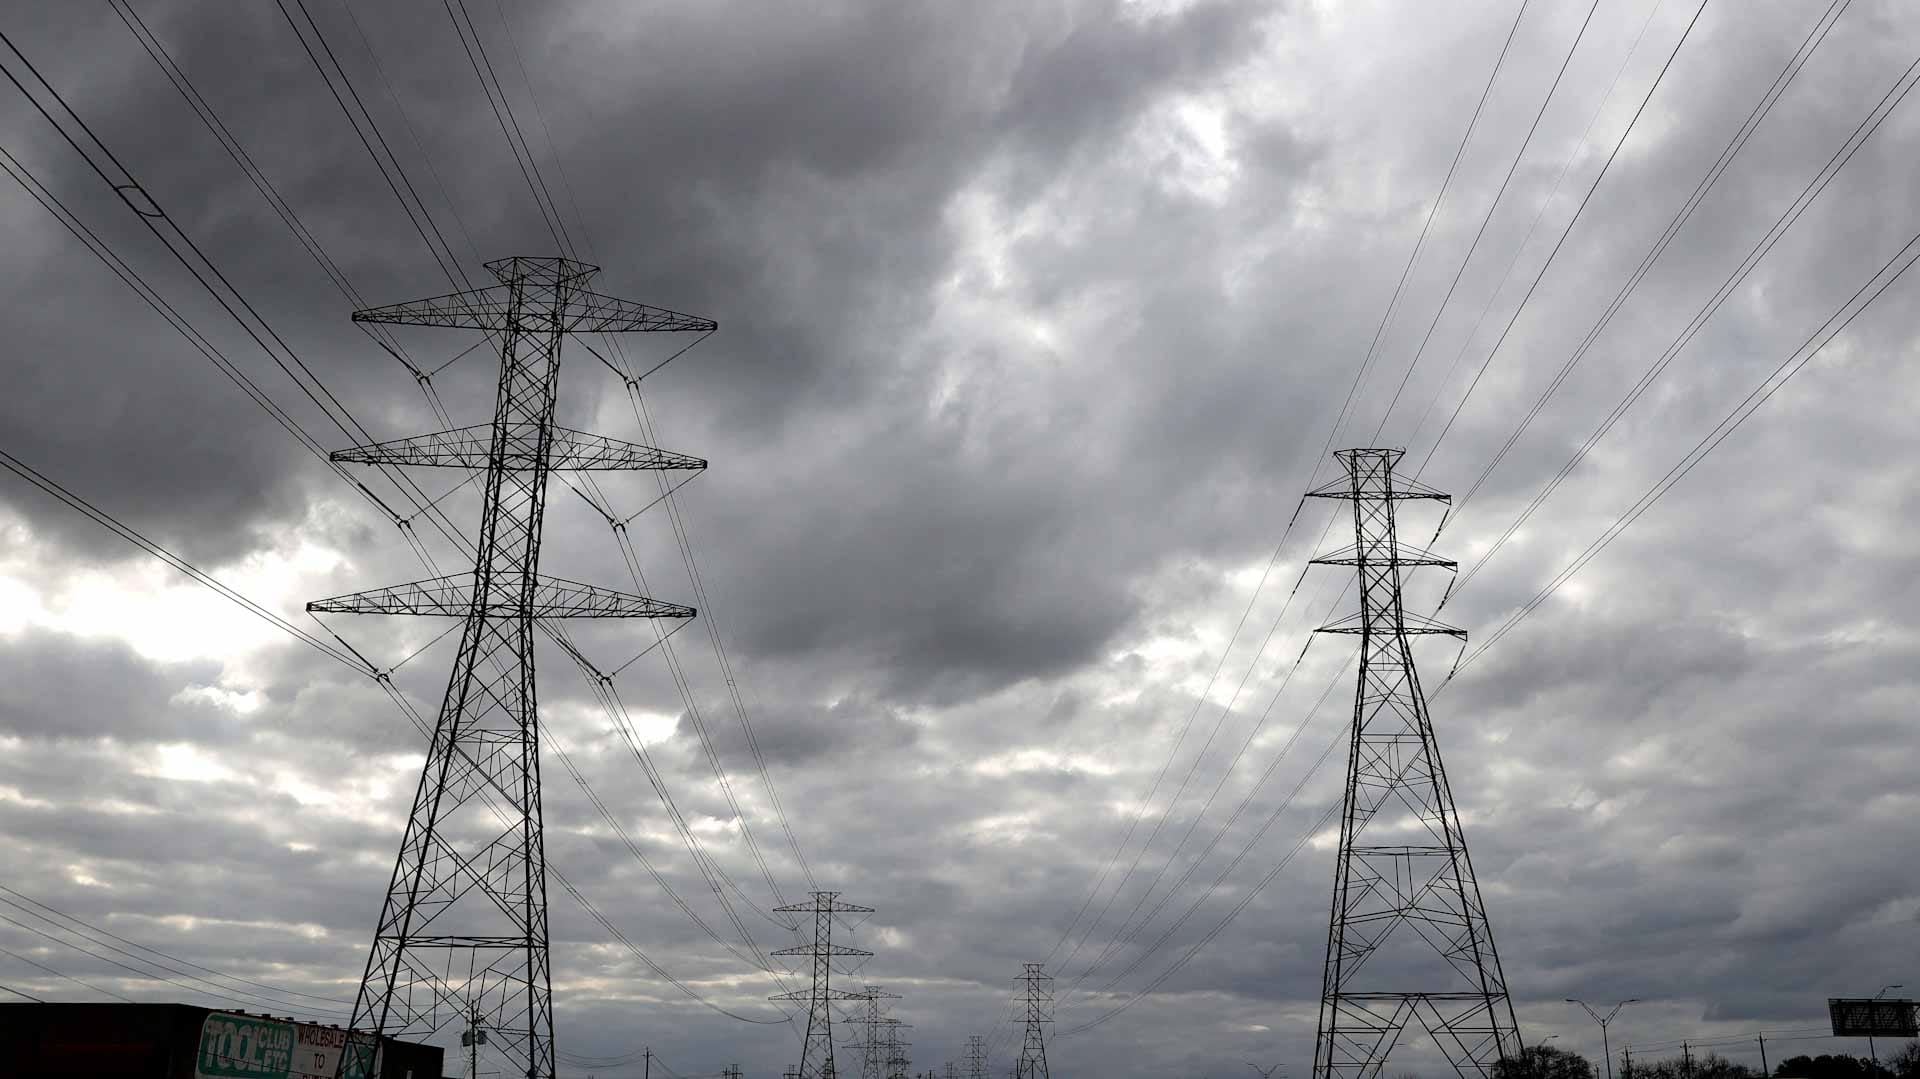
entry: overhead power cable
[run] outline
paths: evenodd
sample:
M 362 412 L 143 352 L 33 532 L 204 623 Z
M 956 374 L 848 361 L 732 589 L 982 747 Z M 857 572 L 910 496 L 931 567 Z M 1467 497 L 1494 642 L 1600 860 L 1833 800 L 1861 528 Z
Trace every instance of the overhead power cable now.
M 1526 230 L 1516 245 L 1497 283 L 1489 293 L 1473 323 L 1461 340 L 1460 345 L 1404 441 L 1408 446 L 1415 442 L 1442 395 L 1506 287 L 1546 213 L 1556 200 L 1573 165 L 1585 152 L 1595 126 L 1606 109 L 1665 0 L 1653 0 L 1632 41 L 1622 56 L 1604 92 L 1599 95 L 1578 139 L 1573 141 L 1545 196 L 1540 200 Z
M 237 995 L 229 988 L 206 988 L 191 983 L 198 980 L 206 985 L 216 985 L 156 961 L 141 959 L 122 949 L 105 946 L 108 951 L 118 952 L 144 965 L 140 966 L 105 955 L 63 937 L 18 920 L 4 913 L 0 913 L 0 921 L 145 979 L 163 982 L 187 992 L 209 997 L 246 1008 L 274 1010 L 286 1007 L 284 1003 L 263 1001 Z M 307 1007 L 308 1012 L 325 1017 L 346 1018 L 343 1012 Z M 155 973 L 149 966 L 167 973 Z M 92 942 L 97 947 L 103 947 L 97 942 Z
M 132 999 L 116 992 L 97 986 L 49 966 L 29 957 L 0 947 L 0 955 L 5 955 L 60 978 L 74 983 L 96 993 L 129 1003 L 135 1003 Z
M 1644 373 L 1574 453 L 1534 496 L 1518 516 L 1459 579 L 1459 586 L 1467 585 L 1551 496 L 1602 439 L 1613 430 L 1762 261 L 1819 197 L 1920 81 L 1920 55 L 1908 67 L 1803 188 L 1800 193 L 1733 268 Z
M 1453 507 L 1456 512 L 1464 509 L 1578 365 L 1693 215 L 1826 37 L 1852 0 L 1833 0 L 1761 97 L 1644 256 L 1505 442 Z
M 1378 444 L 1396 406 L 1450 302 L 1464 273 L 1481 241 L 1558 88 L 1574 55 L 1585 35 L 1600 1 L 1593 0 L 1555 76 L 1514 156 L 1450 282 L 1448 287 L 1385 410 L 1373 436 L 1373 444 Z
M 76 917 L 4 885 L 0 885 L 0 891 L 20 902 L 0 899 L 17 907 L 24 903 L 91 932 L 169 961 L 214 975 L 219 978 L 280 996 L 305 998 L 329 1003 L 352 1004 L 351 1000 L 288 989 L 230 974 L 179 957 L 131 940 Z M 305 1005 L 285 1004 L 281 1006 L 292 1007 Z
M 1875 301 L 1920 258 L 1920 233 L 1915 234 L 1823 323 L 1665 473 L 1594 540 L 1460 663 L 1458 670 L 1466 669 L 1584 568 L 1780 390 L 1857 317 Z
M 1431 446 L 1421 467 L 1415 474 L 1416 479 L 1450 431 L 1494 360 L 1535 292 L 1578 222 L 1656 93 L 1711 0 L 1701 1 L 1615 144 L 1606 161 L 1596 175 L 1524 295 Z

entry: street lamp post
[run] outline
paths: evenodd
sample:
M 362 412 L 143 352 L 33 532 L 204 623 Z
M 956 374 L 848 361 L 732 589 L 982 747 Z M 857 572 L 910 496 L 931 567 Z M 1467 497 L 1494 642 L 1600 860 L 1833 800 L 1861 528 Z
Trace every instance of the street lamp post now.
M 1877 1067 L 1877 1053 L 1873 1036 L 1868 1035 L 1870 1059 Z M 1903 984 L 1886 985 L 1875 995 L 1874 1000 L 1879 1000 L 1887 991 L 1904 988 Z
M 1608 1032 L 1608 1026 L 1626 1004 L 1639 1002 L 1639 998 L 1629 998 L 1618 1003 L 1603 1017 L 1583 1001 L 1575 998 L 1565 998 L 1566 1002 L 1579 1004 L 1600 1027 L 1603 1038 L 1603 1052 L 1605 1056 L 1608 1079 L 1613 1079 L 1613 1073 Z

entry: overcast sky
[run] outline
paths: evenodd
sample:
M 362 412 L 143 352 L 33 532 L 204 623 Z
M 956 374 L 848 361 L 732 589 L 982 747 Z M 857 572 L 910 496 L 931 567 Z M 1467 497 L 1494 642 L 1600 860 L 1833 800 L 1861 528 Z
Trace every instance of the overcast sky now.
M 1334 841 L 1314 824 L 1339 793 L 1340 752 L 1314 771 L 1351 707 L 1350 639 L 1307 634 L 1353 602 L 1340 569 L 1301 570 L 1314 548 L 1348 542 L 1323 502 L 1290 517 L 1332 445 L 1401 445 L 1428 484 L 1471 489 L 1829 8 L 1826 0 L 1716 0 L 1670 0 L 1598 0 L 1531 2 L 1376 350 L 1369 349 L 1515 17 L 1515 4 L 1072 1 L 799 4 L 468 1 L 507 94 L 602 291 L 717 319 L 719 333 L 641 384 L 659 444 L 712 461 L 676 500 L 767 768 L 815 879 L 878 911 L 853 938 L 878 954 L 853 978 L 899 991 L 918 1069 L 959 1059 L 968 1033 L 995 1034 L 997 1073 L 1018 1055 L 1002 1016 L 1021 962 L 1054 958 L 1062 1033 L 1155 989 L 1119 1018 L 1051 1044 L 1056 1075 L 1243 1076 L 1246 1060 L 1310 1070 Z M 1612 1028 L 1619 1046 L 1822 1027 L 1825 999 L 1919 980 L 1914 703 L 1920 652 L 1914 280 L 1903 278 L 1606 551 L 1434 696 L 1434 715 L 1524 1036 L 1598 1054 L 1598 1031 L 1566 998 L 1645 998 Z M 422 759 L 423 740 L 372 683 L 264 625 L 9 475 L 0 512 L 0 884 L 184 960 L 271 985 L 351 1000 Z M 304 601 L 426 575 L 397 529 L 303 449 L 20 189 L 0 190 L 7 353 L 0 446 L 255 599 L 304 623 Z M 1920 230 L 1920 102 L 1902 101 L 1535 514 L 1449 599 L 1443 616 L 1486 641 Z M 1469 566 L 1498 542 L 1920 56 L 1920 7 L 1897 0 L 1853 0 L 1642 281 L 1435 545 Z M 336 290 L 105 3 L 10 4 L 3 29 L 354 415 L 382 439 L 441 426 L 409 374 L 356 331 Z M 362 296 L 382 304 L 448 291 L 445 279 L 275 5 L 134 0 L 135 8 Z M 465 269 L 555 247 L 441 3 L 305 2 Z M 737 819 L 658 652 L 617 679 L 634 726 L 704 847 L 758 905 L 772 904 L 747 829 L 788 901 L 806 890 L 703 627 L 673 641 L 745 822 Z M 650 1044 L 677 1071 L 778 1075 L 798 1054 L 794 1028 L 726 1019 L 655 978 L 558 889 L 552 897 L 557 1035 L 567 1052 L 607 1057 Z M 649 878 L 549 751 L 545 802 L 550 861 L 637 946 L 716 1005 L 768 1020 L 780 986 L 707 938 Z M 11 85 L 0 96 L 0 143 L 326 445 L 346 443 Z M 558 653 L 540 655 L 542 710 L 553 737 L 689 905 L 728 937 L 733 929 L 589 686 Z M 48 999 L 107 999 L 26 959 L 134 999 L 210 1002 L 0 922 L 0 985 Z M 633 585 L 605 521 L 556 485 L 543 570 L 616 588 Z M 560 423 L 644 441 L 619 380 L 582 348 L 568 351 Z M 656 505 L 631 526 L 652 595 L 696 602 L 670 521 Z M 1166 820 L 1086 943 L 1069 926 L 1163 766 L 1168 777 L 1106 887 Z M 331 618 L 329 626 L 384 668 L 444 628 L 425 620 Z M 491 364 L 471 354 L 435 378 L 456 425 L 485 421 Z M 396 684 L 431 715 L 451 658 L 448 638 L 400 667 Z M 653 639 L 644 623 L 583 630 L 581 648 L 606 671 Z M 472 336 L 416 330 L 411 354 L 444 363 Z M 605 483 L 625 513 L 657 495 L 650 474 Z M 1577 34 L 1583 34 L 1497 206 L 1493 200 Z M 1457 650 L 1443 642 L 1418 653 L 1433 688 Z M 1430 614 L 1446 581 L 1427 570 L 1408 602 Z M 1411 508 L 1403 536 L 1425 543 L 1438 514 Z M 761 947 L 794 940 L 740 907 Z M 1419 1038 L 1394 1069 L 1434 1073 Z M 463 490 L 442 505 L 471 524 L 478 500 Z M 662 340 L 633 340 L 636 363 L 667 356 Z

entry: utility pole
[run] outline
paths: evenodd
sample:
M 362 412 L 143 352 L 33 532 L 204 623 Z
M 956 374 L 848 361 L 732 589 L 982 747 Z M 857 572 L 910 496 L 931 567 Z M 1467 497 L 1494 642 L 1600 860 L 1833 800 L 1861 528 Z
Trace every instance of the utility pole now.
M 831 989 L 832 962 L 835 958 L 870 957 L 872 952 L 831 943 L 834 915 L 845 913 L 873 913 L 873 908 L 839 902 L 837 891 L 814 891 L 808 903 L 777 907 L 775 912 L 812 914 L 813 918 L 813 939 L 810 944 L 776 951 L 775 956 L 804 956 L 810 958 L 811 980 L 809 988 L 776 995 L 769 999 L 807 1001 L 808 1019 L 798 1071 L 800 1079 L 835 1079 L 832 1034 L 832 1001 L 863 1000 L 862 994 Z
M 1683 1040 L 1682 1044 L 1683 1056 L 1683 1069 L 1686 1079 L 1692 1079 L 1693 1069 L 1689 1043 Z
M 477 1005 L 469 1005 L 467 1020 L 467 1026 L 462 1035 L 462 1044 L 468 1051 L 468 1079 L 479 1079 L 477 1060 L 479 1046 L 486 1043 L 486 1031 L 481 1025 L 479 1010 Z
M 988 1061 L 985 1037 L 977 1034 L 968 1036 L 965 1059 L 968 1079 L 988 1079 Z
M 1018 1079 L 1050 1079 L 1045 1046 L 1045 1026 L 1053 1022 L 1052 1010 L 1053 1002 L 1052 977 L 1044 972 L 1044 963 L 1025 963 L 1019 980 L 1025 985 L 1023 1000 L 1026 1008 L 1025 1031 L 1021 1054 L 1017 1068 Z
M 472 999 L 501 1053 L 528 1079 L 551 1079 L 555 1073 L 546 888 L 533 645 L 536 622 L 558 617 L 692 618 L 692 608 L 541 575 L 539 564 L 549 474 L 571 469 L 695 469 L 705 465 L 695 458 L 555 426 L 562 342 L 571 332 L 712 332 L 712 321 L 593 293 L 586 286 L 597 268 L 558 257 L 513 257 L 485 264 L 501 284 L 482 289 L 353 312 L 355 322 L 476 329 L 497 337 L 501 360 L 491 423 L 336 451 L 331 461 L 484 470 L 483 503 L 473 571 L 308 603 L 308 611 L 454 617 L 464 621 L 459 645 L 350 1019 L 350 1037 L 337 1074 L 371 1075 L 377 1035 L 426 1037 L 446 1023 L 445 1009 L 463 998 L 446 971 L 473 971 Z
M 1757 1034 L 1757 1039 L 1762 1066 L 1762 1079 L 1771 1075 L 1766 1052 L 1764 1033 Z
M 1635 1074 L 1633 1069 L 1631 1057 L 1631 1048 L 1623 1048 L 1623 1060 L 1622 1079 L 1634 1079 Z
M 1629 998 L 1619 1002 L 1603 1017 L 1583 1001 L 1575 998 L 1565 998 L 1567 1002 L 1579 1004 L 1599 1026 L 1603 1036 L 1603 1054 L 1606 1058 L 1608 1079 L 1613 1079 L 1613 1075 L 1608 1030 L 1610 1023 L 1627 1004 L 1639 1002 L 1639 998 Z
M 650 1046 L 645 1046 L 643 1053 L 643 1079 L 650 1079 L 650 1069 L 652 1054 Z
M 1376 1079 L 1405 1026 L 1413 1020 L 1426 1029 L 1453 1068 L 1464 1077 L 1484 1076 L 1521 1050 L 1516 1020 L 1412 655 L 1411 638 L 1420 634 L 1465 638 L 1465 632 L 1404 611 L 1402 571 L 1423 566 L 1454 568 L 1455 563 L 1398 541 L 1396 515 L 1398 503 L 1410 500 L 1451 501 L 1448 495 L 1393 472 L 1403 450 L 1350 448 L 1335 454 L 1347 474 L 1306 494 L 1351 502 L 1354 544 L 1313 560 L 1318 565 L 1353 566 L 1359 583 L 1360 610 L 1318 631 L 1359 636 L 1360 656 L 1316 1045 L 1313 1079 Z M 1364 832 L 1384 810 L 1391 832 L 1373 839 Z M 1403 817 L 1416 825 L 1409 833 L 1398 829 Z M 1371 962 L 1390 943 L 1388 960 Z

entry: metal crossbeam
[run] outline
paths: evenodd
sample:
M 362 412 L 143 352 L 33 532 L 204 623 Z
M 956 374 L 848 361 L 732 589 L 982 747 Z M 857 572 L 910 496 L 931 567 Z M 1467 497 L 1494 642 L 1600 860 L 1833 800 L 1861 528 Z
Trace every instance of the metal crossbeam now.
M 550 471 L 577 470 L 699 470 L 708 466 L 705 460 L 632 442 L 555 426 L 546 429 L 550 441 L 541 446 L 542 427 L 534 423 L 507 430 L 508 440 L 501 453 L 503 467 L 510 469 L 530 469 L 543 466 Z M 494 451 L 492 426 L 477 425 L 334 451 L 328 457 L 335 462 L 485 469 L 490 465 Z
M 571 581 L 536 574 L 530 596 L 497 596 L 489 603 L 477 606 L 472 577 L 441 577 L 309 602 L 306 610 L 317 613 L 372 614 L 466 617 L 476 614 L 501 616 L 524 612 L 536 618 L 693 618 L 696 612 L 694 608 Z

